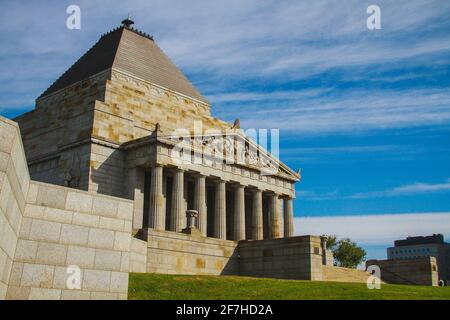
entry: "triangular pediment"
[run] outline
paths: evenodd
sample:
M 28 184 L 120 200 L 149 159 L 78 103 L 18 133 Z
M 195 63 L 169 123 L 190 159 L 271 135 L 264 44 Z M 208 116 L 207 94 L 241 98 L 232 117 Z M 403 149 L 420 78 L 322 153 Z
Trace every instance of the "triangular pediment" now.
M 154 136 L 158 141 L 169 144 L 179 146 L 180 149 L 185 150 L 194 151 L 212 159 L 223 161 L 228 164 L 242 166 L 254 169 L 265 175 L 276 175 L 292 181 L 298 181 L 301 179 L 300 172 L 296 172 L 291 169 L 285 164 L 251 139 L 243 134 L 241 130 L 236 130 L 232 133 L 201 134 L 195 135 L 167 135 L 155 132 Z

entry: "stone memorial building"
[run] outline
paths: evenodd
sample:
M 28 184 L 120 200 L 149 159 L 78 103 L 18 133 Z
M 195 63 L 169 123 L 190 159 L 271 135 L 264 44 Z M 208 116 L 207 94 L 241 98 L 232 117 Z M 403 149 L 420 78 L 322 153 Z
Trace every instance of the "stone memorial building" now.
M 300 175 L 280 162 L 245 136 L 239 128 L 212 117 L 210 104 L 155 43 L 152 37 L 131 27 L 133 22 L 127 19 L 121 27 L 106 34 L 39 97 L 34 110 L 17 118 L 21 130 L 31 177 L 34 180 L 73 187 L 97 193 L 134 199 L 133 229 L 151 228 L 157 230 L 181 231 L 186 225 L 186 209 L 198 210 L 198 228 L 204 236 L 227 240 L 266 239 L 292 236 L 294 232 L 292 200 L 295 196 L 294 183 L 300 180 Z M 172 149 L 178 143 L 180 136 L 186 144 L 182 161 L 175 161 Z M 181 127 L 187 135 L 173 135 Z M 273 166 L 273 176 L 263 172 Z M 223 157 L 216 157 L 221 144 Z
M 258 139 L 242 130 L 238 119 L 231 124 L 212 117 L 210 104 L 156 44 L 151 36 L 135 29 L 131 20 L 125 19 L 120 27 L 105 34 L 37 99 L 35 109 L 18 117 L 13 121 L 0 117 L 0 299 L 127 299 L 128 272 L 184 274 L 228 274 L 282 278 L 365 282 L 367 275 L 364 271 L 332 267 L 332 255 L 326 248 L 326 237 L 312 236 L 294 236 L 293 201 L 295 197 L 295 184 L 301 177 L 258 143 Z M 78 286 L 68 288 L 68 269 L 80 268 Z

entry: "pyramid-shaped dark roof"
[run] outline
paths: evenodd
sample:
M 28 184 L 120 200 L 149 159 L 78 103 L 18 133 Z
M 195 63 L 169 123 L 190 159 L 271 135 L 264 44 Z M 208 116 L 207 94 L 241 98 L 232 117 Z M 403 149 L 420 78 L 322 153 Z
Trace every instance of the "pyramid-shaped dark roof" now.
M 121 70 L 142 79 L 204 102 L 208 102 L 185 76 L 167 56 L 155 43 L 152 37 L 133 28 L 122 26 L 102 36 L 97 43 L 74 64 L 39 97 L 46 96 L 107 69 L 114 68 Z

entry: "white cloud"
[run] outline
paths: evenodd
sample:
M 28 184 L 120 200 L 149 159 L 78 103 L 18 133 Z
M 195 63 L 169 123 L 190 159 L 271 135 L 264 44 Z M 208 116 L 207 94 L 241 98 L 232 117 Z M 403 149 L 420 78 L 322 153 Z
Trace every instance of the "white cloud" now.
M 450 91 L 446 89 L 417 89 L 400 91 L 375 89 L 366 91 L 361 90 L 343 95 L 321 95 L 311 98 L 301 98 L 288 102 L 269 101 L 264 104 L 249 104 L 244 107 L 227 108 L 223 114 L 227 115 L 232 113 L 240 115 L 241 122 L 245 127 L 268 128 L 276 128 L 297 133 L 312 134 L 338 132 L 352 132 L 378 129 L 400 128 L 444 124 L 450 122 Z
M 330 0 L 284 2 L 276 1 L 239 0 L 219 1 L 200 0 L 187 2 L 166 0 L 95 1 L 82 0 L 77 3 L 82 9 L 82 30 L 69 32 L 65 27 L 66 8 L 70 1 L 24 2 L 6 0 L 0 13 L 1 45 L 0 52 L 0 103 L 2 107 L 21 107 L 21 103 L 28 104 L 93 44 L 101 34 L 118 25 L 121 19 L 129 12 L 136 23 L 137 28 L 155 35 L 156 41 L 175 62 L 196 79 L 201 90 L 219 102 L 247 101 L 264 102 L 268 94 L 241 91 L 230 94 L 236 81 L 251 83 L 284 82 L 294 81 L 332 70 L 351 68 L 351 78 L 367 78 L 366 68 L 376 66 L 386 68 L 387 63 L 395 63 L 395 67 L 407 64 L 409 58 L 421 58 L 421 64 L 430 65 L 438 62 L 428 57 L 450 50 L 449 34 L 435 31 L 450 8 L 450 3 L 439 1 L 378 1 L 382 9 L 383 29 L 379 32 L 368 33 L 365 24 L 368 1 L 350 0 L 337 5 Z M 363 105 L 374 106 L 369 96 L 368 101 L 319 100 L 317 104 L 302 100 L 302 92 L 274 93 L 271 99 L 290 100 L 297 114 L 281 113 L 269 121 L 256 117 L 252 122 L 252 112 L 243 107 L 238 114 L 250 125 L 263 120 L 266 127 L 277 127 L 284 122 L 287 129 L 298 129 L 302 132 L 333 131 L 352 131 L 355 127 L 355 119 L 366 119 L 360 127 L 377 128 L 429 124 L 449 121 L 447 100 L 443 98 L 441 110 L 436 110 L 436 102 L 429 107 L 425 97 L 420 97 L 422 111 L 417 108 L 403 113 L 398 110 L 389 118 L 388 104 L 377 112 L 361 111 Z M 15 95 L 14 88 L 32 86 L 33 88 L 19 100 L 8 93 Z M 319 114 L 319 102 L 330 109 Z M 268 112 L 276 112 L 279 103 L 268 107 Z M 356 102 L 361 108 L 351 108 Z M 429 30 L 426 37 L 419 35 Z
M 301 235 L 311 234 L 312 235 L 330 235 L 334 234 L 341 238 L 347 237 L 360 244 L 368 246 L 381 245 L 392 246 L 394 240 L 404 238 L 408 236 L 424 235 L 428 235 L 436 233 L 441 233 L 450 238 L 450 212 L 444 212 L 442 213 L 420 213 L 398 214 L 370 215 L 340 216 L 310 217 L 295 217 L 295 226 L 296 234 Z
M 429 184 L 431 183 L 417 183 L 409 184 L 385 190 L 381 191 L 370 192 L 364 193 L 358 193 L 345 198 L 354 199 L 379 198 L 384 197 L 406 196 L 410 195 L 442 192 L 450 190 L 450 182 L 447 178 L 446 183 Z
M 405 146 L 387 145 L 380 145 L 358 146 L 353 146 L 344 146 L 322 147 L 308 147 L 290 148 L 286 148 L 281 151 L 283 155 L 295 155 L 297 156 L 313 154 L 329 154 L 348 153 L 352 154 L 357 153 L 363 153 L 384 152 L 401 150 L 405 148 Z
M 321 194 L 316 193 L 315 191 L 301 190 L 300 191 L 296 191 L 297 198 L 304 199 L 317 201 L 326 200 L 333 200 L 340 199 L 343 197 L 339 195 L 339 190 L 335 190 Z
M 421 183 L 414 183 L 414 184 L 402 186 L 396 188 L 391 191 L 391 194 L 397 195 L 408 194 L 423 193 L 434 192 L 439 191 L 450 190 L 450 183 L 431 184 Z
M 367 192 L 361 192 L 348 195 L 342 194 L 337 190 L 325 193 L 318 193 L 312 190 L 301 190 L 297 191 L 298 198 L 316 201 L 326 200 L 359 199 L 364 199 L 381 198 L 392 197 L 409 196 L 419 194 L 426 194 L 450 191 L 450 179 L 448 179 L 443 183 L 423 183 L 419 182 L 400 186 L 387 189 Z

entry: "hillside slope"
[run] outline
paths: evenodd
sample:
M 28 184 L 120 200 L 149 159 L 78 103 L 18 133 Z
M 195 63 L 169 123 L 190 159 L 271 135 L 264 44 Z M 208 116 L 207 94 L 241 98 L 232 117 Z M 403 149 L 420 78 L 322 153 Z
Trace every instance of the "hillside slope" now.
M 234 299 L 257 300 L 292 300 L 303 299 L 307 300 L 316 299 L 356 299 L 360 300 L 383 299 L 450 299 L 450 287 L 436 287 L 393 285 L 382 284 L 381 290 L 369 290 L 365 284 L 290 280 L 267 279 L 233 276 L 179 276 L 155 274 L 130 274 L 129 299 L 136 300 L 204 300 L 209 299 L 230 300 Z

